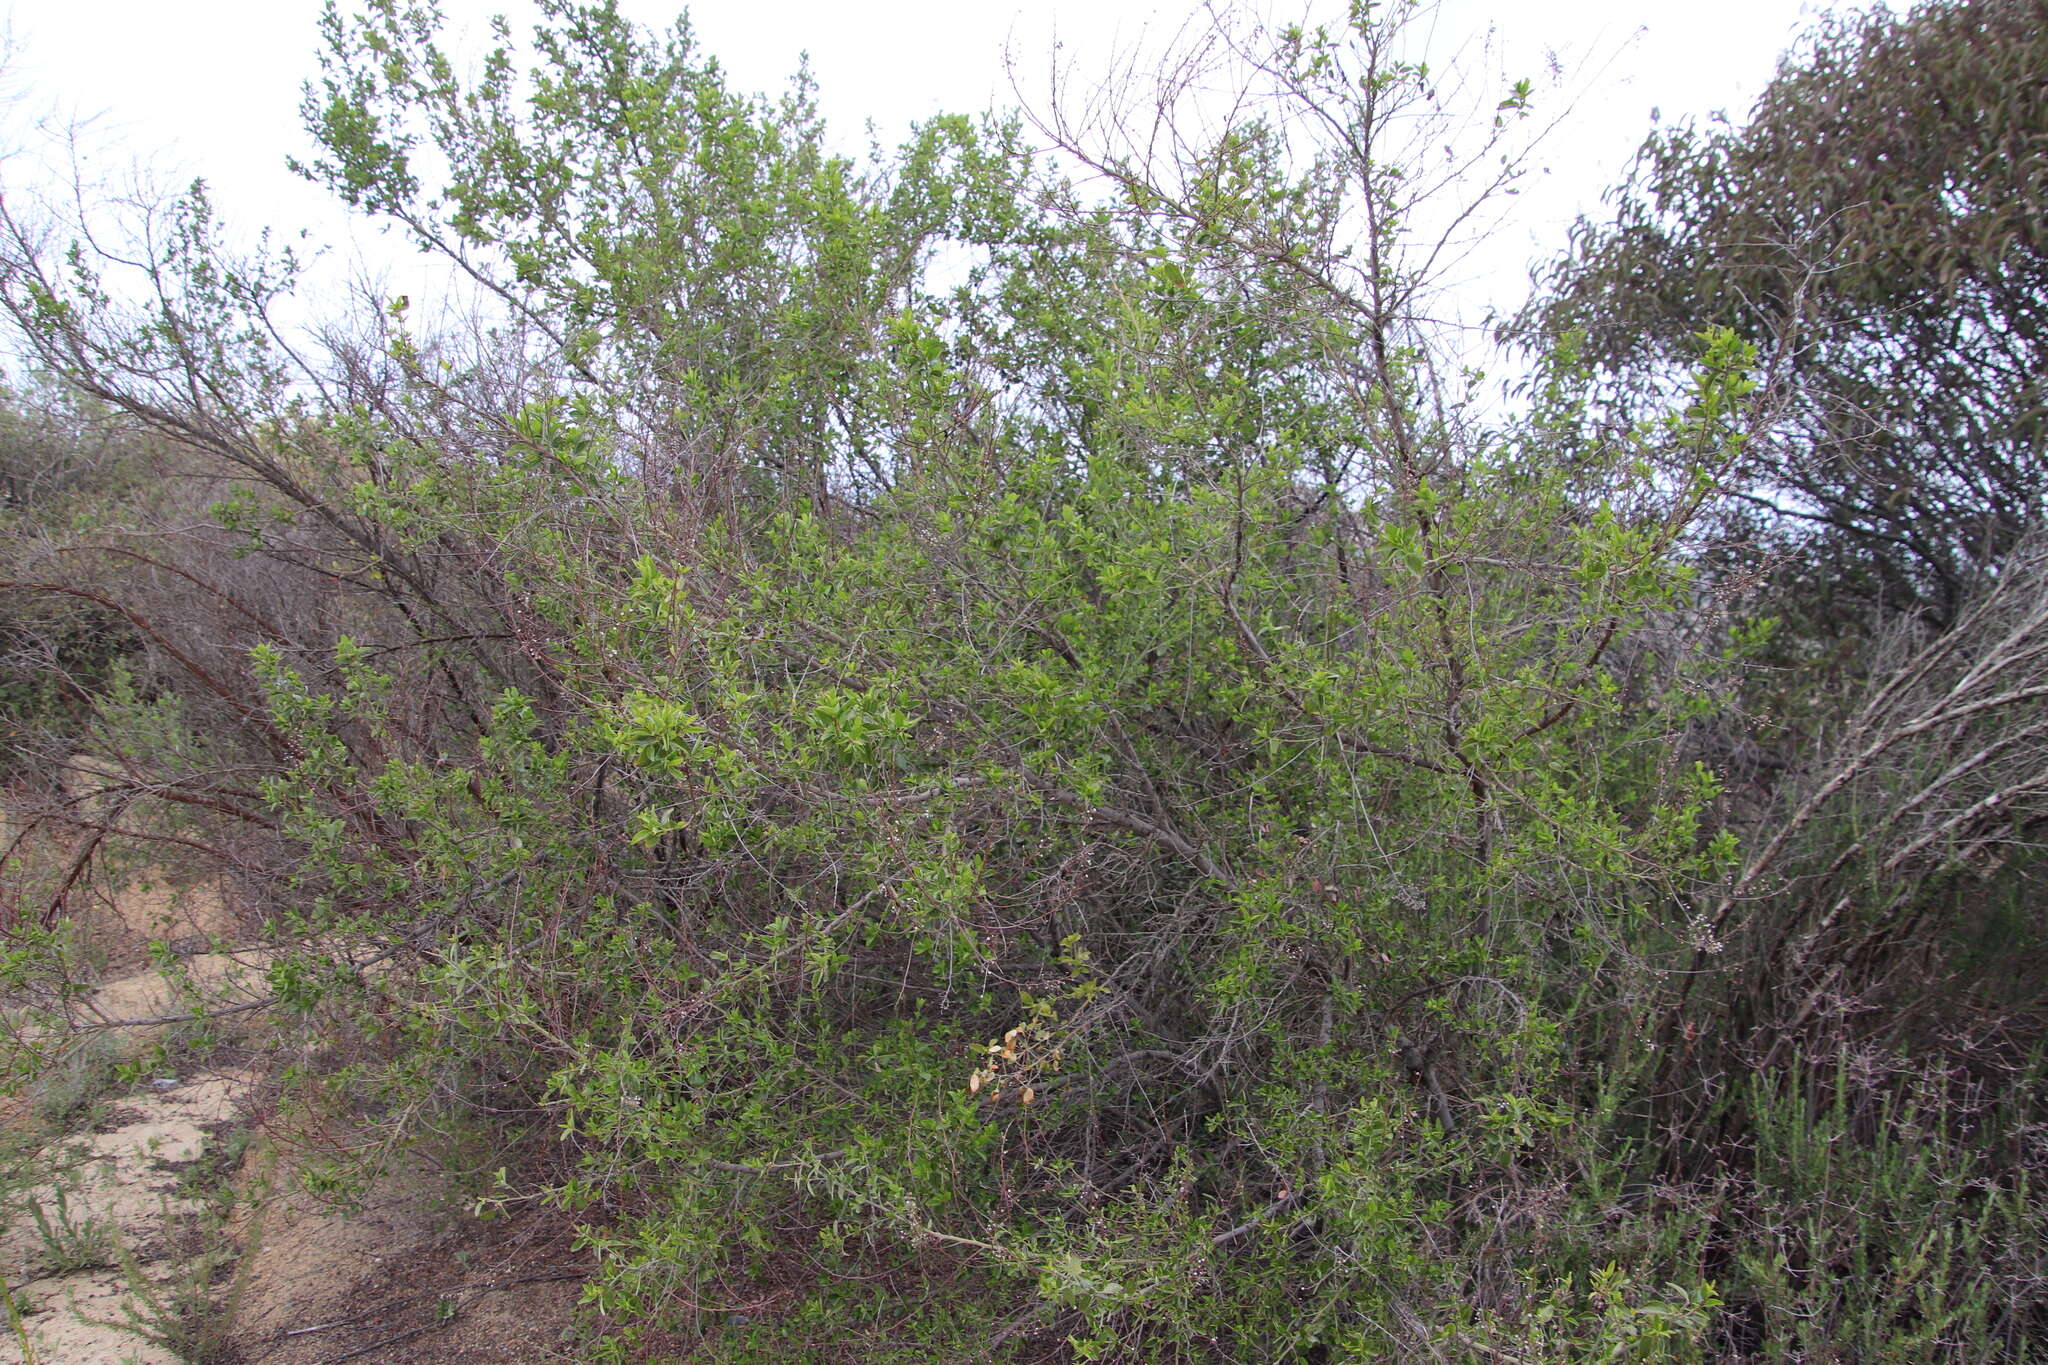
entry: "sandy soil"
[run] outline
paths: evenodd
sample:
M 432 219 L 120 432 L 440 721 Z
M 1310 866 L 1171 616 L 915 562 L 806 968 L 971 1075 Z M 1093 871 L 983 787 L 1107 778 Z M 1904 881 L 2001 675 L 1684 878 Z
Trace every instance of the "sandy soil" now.
M 453 1206 L 443 1181 L 401 1168 L 375 1185 L 360 1210 L 344 1211 L 297 1192 L 270 1148 L 258 1145 L 237 1178 L 244 1214 L 213 1234 L 230 1248 L 211 1296 L 230 1320 L 219 1324 L 223 1342 L 209 1360 L 246 1365 L 321 1365 L 354 1359 L 390 1365 L 515 1365 L 561 1359 L 585 1271 L 557 1233 L 543 1238 L 531 1222 L 481 1223 Z M 182 1357 L 133 1329 L 149 1326 L 150 1308 L 129 1277 L 137 1274 L 162 1296 L 192 1267 L 192 1236 L 178 1225 L 202 1211 L 181 1186 L 181 1174 L 248 1117 L 242 1110 L 258 1077 L 241 1071 L 152 1083 L 141 1092 L 116 1099 L 106 1130 L 64 1138 L 42 1154 L 60 1178 L 20 1197 L 40 1204 L 51 1221 L 108 1229 L 128 1262 L 57 1273 L 32 1217 L 12 1216 L 0 1234 L 0 1258 L 34 1356 L 0 1322 L 0 1365 L 180 1365 Z M 65 1212 L 57 1213 L 58 1185 L 65 1188 Z
M 536 1216 L 486 1223 L 471 1219 L 439 1178 L 403 1165 L 373 1187 L 360 1210 L 346 1213 L 299 1192 L 290 1161 L 264 1131 L 262 1051 L 236 1048 L 248 1066 L 148 1078 L 137 1092 L 106 1097 L 95 1131 L 71 1134 L 44 1147 L 36 1165 L 53 1173 L 49 1183 L 14 1192 L 0 1220 L 0 1270 L 22 1317 L 18 1333 L 0 1312 L 0 1365 L 179 1365 L 180 1355 L 136 1332 L 175 1288 L 202 1289 L 213 1304 L 207 1365 L 517 1365 L 561 1359 L 585 1272 L 557 1222 Z M 247 924 L 215 887 L 158 877 L 98 904 L 81 921 L 111 969 L 74 1015 L 130 1058 L 169 1025 L 132 1023 L 181 1016 L 190 1010 L 187 992 L 147 964 L 152 942 L 171 946 L 174 972 L 220 1006 L 262 1000 L 267 952 L 236 947 Z M 51 1220 L 104 1230 L 108 1264 L 60 1267 L 28 1209 L 33 1203 Z M 183 1177 L 238 1131 L 249 1149 L 237 1172 L 221 1172 L 234 1197 L 204 1206 Z M 22 1096 L 0 1097 L 0 1127 L 32 1122 Z M 233 1016 L 239 1030 L 262 1030 L 265 1011 L 255 1007 Z M 195 1284 L 208 1258 L 215 1264 L 208 1286 Z M 67 1213 L 56 1214 L 60 1186 Z
M 168 1286 L 182 1268 L 172 1234 L 177 1218 L 197 1212 L 197 1203 L 181 1191 L 179 1166 L 199 1159 L 212 1133 L 235 1123 L 237 1098 L 250 1082 L 246 1073 L 231 1073 L 151 1086 L 115 1101 L 108 1129 L 64 1138 L 42 1153 L 59 1178 L 22 1194 L 0 1236 L 0 1258 L 35 1360 L 46 1365 L 174 1365 L 178 1357 L 130 1328 L 149 1325 L 148 1306 L 129 1281 L 131 1270 L 151 1286 Z M 61 1272 L 51 1265 L 50 1248 L 27 1208 L 32 1201 L 54 1226 L 104 1229 L 111 1255 L 127 1254 L 129 1269 L 117 1263 Z M 0 1363 L 25 1361 L 19 1333 L 0 1334 Z
M 172 1023 L 191 1013 L 187 990 L 201 992 L 210 1015 L 223 1016 L 238 1006 L 251 1006 L 266 999 L 264 973 L 271 956 L 260 949 L 234 953 L 206 953 L 182 959 L 173 972 L 181 981 L 152 970 L 100 985 L 76 1012 L 81 1022 L 98 1027 L 115 1040 L 124 1052 L 137 1052 Z
M 566 1359 L 564 1340 L 585 1274 L 565 1245 L 533 1239 L 531 1226 L 488 1224 L 442 1210 L 436 1181 L 400 1172 L 380 1183 L 360 1212 L 347 1216 L 297 1195 L 281 1198 L 268 1208 L 236 1323 L 242 1365 L 326 1365 L 348 1358 L 398 1365 L 519 1365 Z

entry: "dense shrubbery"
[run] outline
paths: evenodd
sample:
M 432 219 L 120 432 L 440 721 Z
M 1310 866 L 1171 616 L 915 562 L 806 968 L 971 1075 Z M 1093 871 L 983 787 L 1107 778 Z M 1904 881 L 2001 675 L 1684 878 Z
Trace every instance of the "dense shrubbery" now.
M 872 167 L 829 156 L 801 86 L 780 104 L 737 97 L 688 42 L 557 0 L 530 75 L 495 57 L 469 82 L 435 46 L 432 14 L 385 2 L 329 24 L 311 175 L 459 261 L 504 307 L 495 331 L 430 333 L 394 306 L 306 361 L 265 324 L 291 267 L 229 260 L 197 195 L 175 207 L 138 293 L 109 261 L 62 273 L 12 206 L 4 288 L 23 335 L 52 374 L 173 441 L 191 476 L 124 504 L 121 535 L 43 524 L 74 577 L 136 625 L 144 683 L 103 689 L 88 745 L 121 766 L 134 834 L 204 851 L 270 904 L 277 1007 L 318 1027 L 335 1065 L 297 1078 L 305 1108 L 468 1169 L 480 1209 L 542 1203 L 575 1221 L 602 1264 L 588 1294 L 599 1357 L 712 1360 L 2019 1359 L 2044 1331 L 2037 984 L 2014 949 L 2032 945 L 2048 576 L 2024 539 L 1946 626 L 1845 633 L 1866 691 L 1845 703 L 1755 679 L 1753 661 L 1825 654 L 1836 641 L 1784 638 L 1702 550 L 1762 420 L 1750 346 L 1711 332 L 1666 412 L 1603 424 L 1564 341 L 1524 417 L 1486 426 L 1433 366 L 1393 130 L 1441 113 L 1429 74 L 1394 57 L 1401 10 L 1321 32 L 1224 30 L 1179 70 L 1232 55 L 1264 115 L 1150 161 L 1129 128 L 1045 125 L 1100 181 L 1087 198 L 1026 152 L 1017 126 L 940 119 Z M 1514 89 L 1479 154 L 1507 150 L 1528 91 Z M 30 984 L 43 940 L 23 921 L 9 969 Z M 366 1172 L 341 1162 L 308 1177 L 345 1195 Z M 1743 714 L 1781 706 L 1803 746 Z
M 1685 373 L 1700 328 L 1725 324 L 1757 346 L 1776 386 L 1779 410 L 1727 492 L 1721 514 L 1744 536 L 1797 542 L 1780 576 L 1801 607 L 1821 612 L 1882 610 L 1949 619 L 2040 517 L 2048 341 L 2041 302 L 2048 285 L 2048 234 L 2041 152 L 2048 98 L 2037 76 L 2048 61 L 2048 29 L 2034 0 L 1974 0 L 1925 6 L 1907 15 L 1879 5 L 1830 16 L 1791 54 L 1744 126 L 1680 124 L 1650 137 L 1614 198 L 1614 221 L 1583 224 L 1524 322 L 1532 336 L 1581 331 L 1606 401 L 1626 411 Z
M 32 778 L 39 764 L 25 761 L 42 743 L 74 735 L 120 660 L 134 648 L 132 632 L 115 605 L 80 592 L 75 574 L 51 556 L 55 547 L 42 529 L 83 519 L 119 519 L 118 508 L 135 483 L 145 455 L 138 443 L 121 435 L 123 424 L 53 384 L 19 394 L 0 388 L 0 548 L 7 579 L 38 578 L 70 591 L 11 592 L 0 600 L 0 775 L 8 779 Z

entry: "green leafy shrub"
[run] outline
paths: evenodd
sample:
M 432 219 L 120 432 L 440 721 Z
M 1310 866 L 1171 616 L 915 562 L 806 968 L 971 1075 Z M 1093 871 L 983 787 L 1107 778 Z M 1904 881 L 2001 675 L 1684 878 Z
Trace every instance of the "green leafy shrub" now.
M 486 342 L 423 332 L 395 305 L 297 389 L 262 312 L 292 280 L 290 260 L 230 262 L 201 196 L 175 207 L 152 306 L 16 249 L 5 295 L 28 336 L 70 380 L 154 412 L 164 377 L 196 364 L 226 406 L 173 409 L 222 482 L 121 597 L 158 652 L 159 691 L 109 690 L 105 743 L 182 822 L 124 830 L 201 851 L 267 907 L 271 1003 L 323 1046 L 289 1077 L 310 1130 L 364 1130 L 305 1179 L 340 1200 L 367 1189 L 376 1157 L 416 1142 L 461 1174 L 479 1215 L 543 1207 L 593 1252 L 589 1351 L 599 1359 L 787 1360 L 1672 1359 L 1768 1355 L 1787 1315 L 1872 1352 L 2022 1353 L 2038 1330 L 2031 1098 L 1970 1108 L 1969 1130 L 2004 1145 L 1977 1164 L 1935 1093 L 1824 1076 L 1869 1043 L 1860 1002 L 1913 983 L 1897 942 L 1954 876 L 2018 840 L 1989 794 L 2028 798 L 2038 575 L 2020 559 L 1966 632 L 1880 668 L 1850 709 L 1817 705 L 1814 770 L 1744 798 L 1775 823 L 1746 829 L 1711 766 L 1768 627 L 1728 625 L 1699 546 L 1760 419 L 1751 347 L 1706 332 L 1683 392 L 1625 430 L 1598 428 L 1567 345 L 1521 416 L 1487 426 L 1464 408 L 1416 311 L 1428 259 L 1392 138 L 1442 121 L 1437 85 L 1397 42 L 1406 7 L 1356 8 L 1341 26 L 1217 34 L 1266 110 L 1160 152 L 1046 125 L 1102 188 L 1086 194 L 1025 152 L 1020 124 L 939 118 L 865 165 L 829 155 L 805 85 L 780 102 L 735 95 L 684 29 L 642 34 L 608 5 L 549 0 L 530 69 L 507 47 L 461 76 L 427 6 L 328 15 L 308 174 L 457 262 L 503 306 Z M 1513 85 L 1478 133 L 1486 164 L 1507 151 L 1531 92 Z M 1866 1222 L 1839 1212 L 1861 1184 L 1886 1196 Z

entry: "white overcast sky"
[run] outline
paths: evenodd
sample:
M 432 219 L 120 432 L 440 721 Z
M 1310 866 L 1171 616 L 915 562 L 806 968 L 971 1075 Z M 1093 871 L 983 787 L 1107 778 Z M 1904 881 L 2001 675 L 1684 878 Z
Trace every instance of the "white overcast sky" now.
M 305 227 L 338 254 L 382 267 L 396 260 L 389 242 L 347 224 L 319 191 L 288 174 L 284 159 L 307 148 L 296 116 L 302 82 L 314 73 L 316 0 L 2 0 L 11 21 L 13 52 L 7 77 L 16 128 L 29 113 L 93 120 L 89 142 L 102 175 L 136 162 L 169 184 L 204 175 L 227 222 L 292 231 Z M 1447 58 L 1464 38 L 1494 30 L 1505 72 L 1541 76 L 1553 51 L 1579 79 L 1576 111 L 1539 158 L 1550 173 L 1515 206 L 1465 280 L 1458 307 L 1469 316 L 1520 301 L 1529 261 L 1555 253 L 1575 215 L 1592 211 L 1649 129 L 1653 107 L 1666 119 L 1747 110 L 1795 33 L 1831 6 L 1824 0 L 1632 0 L 1443 0 L 1435 19 L 1435 50 Z M 1006 45 L 1017 54 L 1024 96 L 1039 99 L 1055 36 L 1060 58 L 1081 75 L 1106 67 L 1115 51 L 1180 27 L 1196 7 L 1191 0 L 997 0 L 980 4 L 914 0 L 701 0 L 688 8 L 699 39 L 743 89 L 779 90 L 807 51 L 828 121 L 853 151 L 871 117 L 887 142 L 920 116 L 1013 103 L 1003 58 Z M 504 0 L 443 0 L 451 22 L 482 43 L 489 14 L 523 9 Z M 666 24 L 678 10 L 674 0 L 623 0 L 622 9 L 644 22 Z M 18 151 L 3 170 L 16 187 L 39 174 L 35 154 Z M 21 150 L 26 138 L 17 131 L 6 144 Z

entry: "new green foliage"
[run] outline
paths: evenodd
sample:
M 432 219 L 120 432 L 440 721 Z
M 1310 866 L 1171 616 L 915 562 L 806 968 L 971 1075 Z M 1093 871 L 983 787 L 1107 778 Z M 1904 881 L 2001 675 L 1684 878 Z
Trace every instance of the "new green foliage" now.
M 210 714 L 127 699 L 133 765 L 149 768 L 268 895 L 275 1003 L 327 1041 L 333 1064 L 299 1090 L 379 1151 L 424 1142 L 465 1172 L 478 1214 L 545 1208 L 595 1253 L 589 1350 L 611 1359 L 1644 1360 L 1743 1353 L 1756 1315 L 1835 1323 L 1874 1354 L 2026 1334 L 2039 1294 L 1982 1291 L 2037 1220 L 2023 1157 L 1960 1165 L 1952 1142 L 1910 1154 L 1933 1097 L 1838 1125 L 1856 1175 L 1889 1191 L 1884 1236 L 1823 1212 L 1845 1187 L 1809 1135 L 1838 1094 L 1895 1095 L 1906 1065 L 1875 1049 L 1860 1091 L 1803 1051 L 1805 1022 L 1742 1017 L 1744 973 L 1824 991 L 1815 939 L 1774 961 L 1757 946 L 1807 913 L 1774 879 L 1785 865 L 1816 898 L 1879 831 L 1917 838 L 1905 804 L 1831 847 L 1830 822 L 1899 784 L 1853 765 L 1785 789 L 1777 831 L 1745 844 L 1709 745 L 1768 626 L 1729 627 L 1700 567 L 1699 536 L 1756 436 L 1755 349 L 1727 330 L 1704 331 L 1685 389 L 1632 427 L 1597 428 L 1571 345 L 1561 345 L 1528 414 L 1486 425 L 1463 406 L 1415 309 L 1435 244 L 1415 237 L 1416 191 L 1387 139 L 1441 110 L 1432 75 L 1398 46 L 1408 6 L 1357 6 L 1328 29 L 1222 31 L 1257 99 L 1161 156 L 1048 119 L 1043 131 L 1099 181 L 1077 189 L 1008 122 L 937 119 L 863 163 L 830 155 L 804 82 L 781 101 L 738 95 L 682 27 L 650 35 L 606 5 L 549 0 L 525 66 L 506 29 L 473 73 L 443 49 L 432 5 L 328 9 L 308 173 L 473 274 L 500 302 L 485 346 L 431 333 L 394 305 L 319 393 L 247 384 L 228 431 L 186 418 L 258 484 L 218 498 L 192 563 L 260 561 L 285 585 L 259 611 L 221 589 L 166 642 L 239 618 L 236 647 L 154 661 L 165 696 L 209 698 Z M 89 317 L 25 260 L 18 312 L 73 383 L 127 394 Z M 1896 733 L 1995 736 L 1965 785 L 2018 769 L 2030 714 L 1986 706 Z M 1882 1319 L 1875 1296 L 1797 1283 L 1797 1257 L 1881 1272 L 1924 1305 L 1910 1322 Z M 2004 687 L 2035 637 L 1983 629 L 2016 650 L 1996 666 L 1966 640 L 1912 676 Z M 1480 151 L 1499 155 L 1533 95 L 1523 82 L 1486 104 Z M 1905 1206 L 1974 1180 L 1982 1190 L 1917 1223 Z M 1754 1039 L 1766 1068 L 1749 1091 L 1724 1077 Z M 309 1178 L 347 1196 L 369 1176 L 343 1163 Z M 1919 694 L 1900 683 L 1870 702 L 1874 727 Z M 264 302 L 187 271 L 222 309 Z M 1989 822 L 1941 826 L 1980 853 Z M 2019 587 L 1983 619 L 2024 617 Z

